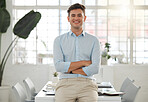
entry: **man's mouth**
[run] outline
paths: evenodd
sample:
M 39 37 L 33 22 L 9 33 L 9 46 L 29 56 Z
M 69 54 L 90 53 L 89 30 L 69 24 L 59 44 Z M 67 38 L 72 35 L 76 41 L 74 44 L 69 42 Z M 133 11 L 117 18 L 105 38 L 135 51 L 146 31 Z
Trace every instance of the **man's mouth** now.
M 79 24 L 81 22 L 77 21 L 73 21 L 74 24 Z

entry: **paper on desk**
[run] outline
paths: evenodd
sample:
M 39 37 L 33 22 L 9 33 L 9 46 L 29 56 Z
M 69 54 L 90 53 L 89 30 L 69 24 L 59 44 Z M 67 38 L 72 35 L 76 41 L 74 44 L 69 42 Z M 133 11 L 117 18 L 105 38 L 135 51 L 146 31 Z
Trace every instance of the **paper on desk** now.
M 99 92 L 103 95 L 111 95 L 109 96 L 121 95 L 126 94 L 123 92 L 117 92 L 113 91 L 115 92 L 111 91 L 107 92 L 108 91 L 104 92 Z
M 48 90 L 46 93 L 46 95 L 55 95 L 55 91 L 53 90 Z
M 98 88 L 112 88 L 112 85 L 108 82 L 103 82 L 99 84 L 98 83 Z

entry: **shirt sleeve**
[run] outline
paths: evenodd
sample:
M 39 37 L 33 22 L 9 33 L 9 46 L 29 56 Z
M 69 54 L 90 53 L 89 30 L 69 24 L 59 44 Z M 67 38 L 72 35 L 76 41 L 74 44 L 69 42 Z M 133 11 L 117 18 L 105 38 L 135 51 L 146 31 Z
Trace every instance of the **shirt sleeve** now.
M 100 52 L 100 44 L 98 39 L 96 37 L 96 39 L 93 46 L 92 51 L 91 58 L 92 64 L 86 67 L 81 68 L 83 69 L 83 71 L 88 75 L 86 76 L 91 76 L 95 74 L 98 74 L 99 70 L 100 62 L 101 55 L 100 57 L 101 50 Z
M 54 41 L 54 46 L 53 50 L 54 62 L 55 68 L 57 72 L 68 72 L 69 67 L 71 62 L 64 62 L 64 54 L 63 54 L 60 42 L 60 37 L 57 37 Z

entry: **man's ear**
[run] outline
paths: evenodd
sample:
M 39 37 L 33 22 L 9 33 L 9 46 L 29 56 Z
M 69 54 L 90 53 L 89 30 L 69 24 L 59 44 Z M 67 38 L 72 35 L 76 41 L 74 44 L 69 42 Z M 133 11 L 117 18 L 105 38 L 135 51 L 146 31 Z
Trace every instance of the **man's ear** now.
M 84 23 L 86 19 L 86 16 L 84 16 Z
M 67 19 L 69 23 L 69 16 L 67 16 Z

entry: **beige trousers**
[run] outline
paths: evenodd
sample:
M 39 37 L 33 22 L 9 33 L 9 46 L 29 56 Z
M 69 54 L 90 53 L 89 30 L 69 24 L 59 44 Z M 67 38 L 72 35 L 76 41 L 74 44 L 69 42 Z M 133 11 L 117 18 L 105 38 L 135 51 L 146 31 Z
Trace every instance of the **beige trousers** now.
M 98 88 L 95 82 L 93 82 L 93 80 L 87 78 L 83 78 L 77 77 L 79 78 L 74 78 L 62 79 L 59 81 L 56 87 L 55 98 L 55 102 L 75 102 L 77 99 L 77 102 L 97 102 L 98 96 L 97 90 Z

